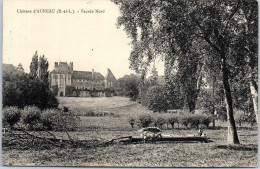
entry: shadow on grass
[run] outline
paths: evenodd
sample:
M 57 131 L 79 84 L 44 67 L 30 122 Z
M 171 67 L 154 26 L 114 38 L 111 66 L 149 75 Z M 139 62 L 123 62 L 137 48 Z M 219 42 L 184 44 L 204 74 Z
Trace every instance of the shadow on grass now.
M 258 146 L 256 145 L 251 144 L 247 145 L 240 145 L 242 144 L 238 145 L 233 144 L 231 145 L 216 145 L 215 148 L 218 149 L 225 149 L 229 150 L 244 151 L 251 151 L 258 152 Z

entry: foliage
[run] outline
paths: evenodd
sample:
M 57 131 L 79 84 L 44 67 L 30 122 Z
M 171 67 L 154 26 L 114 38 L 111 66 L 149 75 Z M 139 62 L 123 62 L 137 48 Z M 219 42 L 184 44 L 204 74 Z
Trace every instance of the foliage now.
M 41 64 L 37 66 L 39 67 L 39 71 L 38 78 L 43 81 L 43 82 L 48 88 L 49 84 L 48 77 L 49 76 L 49 72 L 48 70 L 49 64 L 47 60 L 44 56 L 45 55 L 39 57 L 39 61 L 38 65 L 39 63 Z
M 17 70 L 23 72 L 24 72 L 24 69 L 21 63 L 19 63 L 17 67 Z
M 71 112 L 70 111 L 66 112 L 62 111 L 58 109 L 47 109 L 42 112 L 42 120 L 43 128 L 48 130 L 61 131 L 73 131 L 77 129 L 79 122 L 80 124 L 80 119 Z
M 212 115 L 208 115 L 204 113 L 198 113 L 192 114 L 188 113 L 184 113 L 182 114 L 178 114 L 177 116 L 178 122 L 179 122 L 187 128 L 199 128 L 203 126 L 203 125 L 207 128 L 209 128 L 209 124 L 211 123 L 212 119 Z
M 177 77 L 173 75 L 170 75 L 166 73 L 165 80 L 166 84 L 165 85 L 165 92 L 167 103 L 169 107 L 169 109 L 179 109 L 183 108 L 184 104 L 184 97 L 181 91 L 181 87 L 179 83 L 176 83 L 176 79 Z
M 147 107 L 154 112 L 158 112 L 165 111 L 168 109 L 168 106 L 165 94 L 165 88 L 162 86 L 154 86 L 149 88 L 146 95 L 147 99 Z
M 43 127 L 43 129 L 51 130 L 53 129 L 55 125 L 55 121 L 59 120 L 57 118 L 58 116 L 56 115 L 60 112 L 56 109 L 46 109 L 48 110 L 44 110 L 41 115 L 41 120 Z
M 251 112 L 252 113 L 249 113 L 247 122 L 251 124 L 252 127 L 255 123 L 257 125 L 258 124 L 256 120 L 256 116 L 255 113 Z
M 120 88 L 123 95 L 129 97 L 130 97 L 131 100 L 136 101 L 136 100 L 138 96 L 139 92 L 138 88 L 140 83 L 140 77 L 136 75 L 132 74 L 130 75 L 126 75 L 123 77 L 118 79 L 119 85 Z
M 209 128 L 209 124 L 211 123 L 213 118 L 212 119 L 212 115 L 202 114 L 199 115 L 200 119 L 199 117 L 200 121 L 200 124 L 206 126 L 206 128 Z
M 38 129 L 39 127 L 40 126 L 36 126 L 40 124 L 41 120 L 41 110 L 38 108 L 34 106 L 26 106 L 22 111 L 22 121 L 27 127 L 28 125 L 28 129 L 31 130 Z
M 69 112 L 70 111 L 69 108 L 70 107 L 64 106 L 63 107 L 63 111 L 65 112 Z
M 18 107 L 5 107 L 4 109 L 3 107 L 2 114 L 2 118 L 3 124 L 4 126 L 9 125 L 11 127 L 12 127 L 17 123 L 18 123 L 21 117 L 21 111 L 22 110 L 18 109 Z
M 80 123 L 80 119 L 79 117 L 74 115 L 71 111 L 67 112 L 59 111 L 56 116 L 58 120 L 56 122 L 54 128 L 55 131 L 75 131 L 78 127 Z
M 51 89 L 54 95 L 57 96 L 58 95 L 58 91 L 59 91 L 58 85 L 55 85 L 51 87 Z
M 43 81 L 43 82 L 46 86 L 47 88 L 48 86 L 48 80 L 49 72 L 48 70 L 49 64 L 47 60 L 44 56 L 45 55 L 41 56 L 38 56 L 38 55 L 37 51 L 36 51 L 32 58 L 32 60 L 30 66 L 30 75 L 33 75 L 31 76 L 36 77 Z
M 143 115 L 139 115 L 136 120 L 137 125 L 141 128 L 149 127 L 153 122 L 153 119 L 151 115 L 147 114 L 141 114 Z
M 32 77 L 37 77 L 38 63 L 38 56 L 37 51 L 36 51 L 32 58 L 32 60 L 30 64 L 30 75 L 34 76 Z
M 158 75 L 158 71 L 157 71 L 155 66 L 154 66 L 151 71 L 151 75 L 152 74 L 150 78 L 148 79 L 150 82 L 151 86 L 157 85 Z
M 157 127 L 161 128 L 162 130 L 162 126 L 167 123 L 167 121 L 165 117 L 161 115 L 158 115 L 152 118 L 154 119 L 153 122 L 154 126 Z
M 174 124 L 177 123 L 179 123 L 180 120 L 179 115 L 175 114 L 170 114 L 168 118 L 168 122 L 172 127 L 173 128 L 174 128 Z
M 73 86 L 66 86 L 66 96 L 73 96 L 73 91 L 74 91 L 77 89 Z
M 38 79 L 26 73 L 20 71 L 14 70 L 11 71 L 7 70 L 3 70 L 3 107 L 10 106 L 17 106 L 18 108 L 22 108 L 26 106 L 34 105 L 38 107 L 43 110 L 43 109 L 50 108 L 54 108 L 58 107 L 59 102 L 51 90 L 47 87 L 45 83 Z
M 217 73 L 221 72 L 221 76 L 217 76 L 223 85 L 224 94 L 229 122 L 232 131 L 228 141 L 231 143 L 239 143 L 234 121 L 232 97 L 230 85 L 230 81 L 232 72 L 240 73 L 247 69 L 246 74 L 251 77 L 250 84 L 254 81 L 252 96 L 253 94 L 254 105 L 256 105 L 258 95 L 257 90 L 256 76 L 251 72 L 256 72 L 257 68 L 255 60 L 257 60 L 257 1 L 243 1 L 237 0 L 217 1 L 194 1 L 182 0 L 170 1 L 166 0 L 158 1 L 133 1 L 113 0 L 120 8 L 121 15 L 118 19 L 118 26 L 124 26 L 124 30 L 132 40 L 132 51 L 129 59 L 131 68 L 137 72 L 146 72 L 150 65 L 156 58 L 161 57 L 165 60 L 165 72 L 169 71 L 169 74 L 176 73 L 178 82 L 181 86 L 181 91 L 184 97 L 184 106 L 188 107 L 190 112 L 194 112 L 197 97 L 201 88 L 204 73 L 211 69 Z M 208 66 L 208 61 L 214 62 L 213 66 Z
M 184 113 L 180 115 L 179 118 L 179 122 L 187 128 L 188 128 L 190 123 L 191 123 L 192 119 L 191 114 L 189 113 Z
M 250 121 L 250 117 L 249 114 L 248 114 L 242 110 L 236 109 L 235 112 L 235 117 L 234 115 L 235 121 L 240 125 L 238 126 L 242 126 L 243 123 L 248 122 Z
M 88 110 L 84 112 L 84 116 L 95 116 L 95 114 L 93 110 Z

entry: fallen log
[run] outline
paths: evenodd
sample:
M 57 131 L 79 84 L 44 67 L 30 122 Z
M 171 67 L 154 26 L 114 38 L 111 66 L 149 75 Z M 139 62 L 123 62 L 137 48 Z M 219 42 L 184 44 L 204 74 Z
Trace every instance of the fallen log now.
M 152 141 L 155 142 L 203 142 L 205 143 L 214 142 L 207 137 L 201 136 L 165 136 L 167 137 L 163 136 L 165 137 L 155 139 L 155 140 Z M 127 143 L 134 143 L 143 142 L 143 138 L 141 137 L 132 137 L 132 138 L 121 140 L 118 142 Z

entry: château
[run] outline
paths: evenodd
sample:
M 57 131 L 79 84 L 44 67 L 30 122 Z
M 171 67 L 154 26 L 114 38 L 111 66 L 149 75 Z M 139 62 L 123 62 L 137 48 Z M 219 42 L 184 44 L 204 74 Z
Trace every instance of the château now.
M 56 90 L 57 95 L 61 97 L 67 96 L 74 97 L 110 97 L 116 95 L 116 91 L 118 82 L 113 74 L 110 69 L 107 69 L 107 73 L 105 77 L 101 73 L 95 72 L 93 68 L 92 71 L 77 71 L 73 69 L 73 62 L 55 62 L 54 70 L 51 71 L 49 77 L 49 83 L 52 90 Z

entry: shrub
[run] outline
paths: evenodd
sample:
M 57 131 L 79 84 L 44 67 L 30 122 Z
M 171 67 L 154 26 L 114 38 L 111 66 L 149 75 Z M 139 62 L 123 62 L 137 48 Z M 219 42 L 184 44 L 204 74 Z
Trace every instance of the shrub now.
M 66 112 L 56 109 L 49 109 L 42 112 L 42 122 L 44 129 L 58 131 L 73 131 L 77 129 L 80 122 L 80 121 L 79 117 L 74 115 L 71 111 Z
M 180 115 L 179 118 L 179 122 L 187 128 L 189 127 L 189 124 L 191 124 L 192 118 L 191 116 L 193 115 L 188 113 L 184 113 Z
M 44 110 L 41 115 L 42 122 L 43 128 L 43 129 L 52 130 L 55 126 L 55 124 L 58 119 L 57 120 L 58 116 L 59 110 L 55 109 L 46 109 L 48 110 Z
M 251 124 L 252 127 L 254 124 L 258 124 L 256 122 L 256 117 L 255 113 L 251 113 L 248 115 L 248 118 L 247 122 Z
M 199 128 L 200 122 L 202 117 L 201 114 L 192 114 L 190 117 L 189 121 L 191 129 L 192 128 Z
M 3 124 L 4 126 L 8 125 L 12 128 L 16 123 L 18 123 L 21 117 L 21 110 L 16 107 L 5 107 L 5 109 L 4 107 L 2 111 L 3 113 L 3 120 L 2 118 Z
M 177 115 L 177 118 L 179 122 L 187 128 L 191 127 L 192 128 L 200 128 L 200 125 L 203 125 L 207 127 L 208 129 L 209 127 L 209 125 L 212 120 L 212 115 L 210 115 L 203 113 L 189 114 L 191 113 L 182 113 L 184 114 Z
M 40 124 L 41 120 L 41 110 L 38 108 L 34 106 L 26 106 L 22 111 L 22 117 L 23 123 L 29 127 L 29 130 L 37 129 L 35 128 L 37 124 Z
M 63 106 L 63 111 L 65 112 L 69 112 L 69 108 L 65 106 Z
M 93 110 L 89 110 L 84 112 L 84 116 L 91 116 L 89 117 L 95 116 L 95 114 Z
M 160 116 L 156 116 L 153 121 L 155 127 L 158 127 L 162 129 L 162 126 L 167 123 L 166 119 L 162 116 L 158 115 Z
M 137 122 L 138 126 L 142 128 L 149 127 L 153 122 L 153 117 L 152 119 L 151 115 L 147 114 L 142 114 L 144 115 L 141 115 L 137 117 Z
M 175 114 L 171 114 L 168 118 L 168 122 L 172 127 L 173 128 L 174 128 L 174 124 L 179 122 L 179 118 L 180 120 L 179 115 Z
M 234 114 L 235 121 L 240 125 L 238 126 L 242 126 L 242 124 L 248 121 L 249 121 L 249 116 L 247 116 L 245 112 L 241 110 L 236 110 L 234 111 L 235 113 L 234 112 L 235 116 Z
M 205 125 L 208 129 L 209 127 L 210 121 L 211 123 L 213 119 L 212 115 L 205 114 L 201 114 L 200 117 L 200 124 L 203 125 Z

